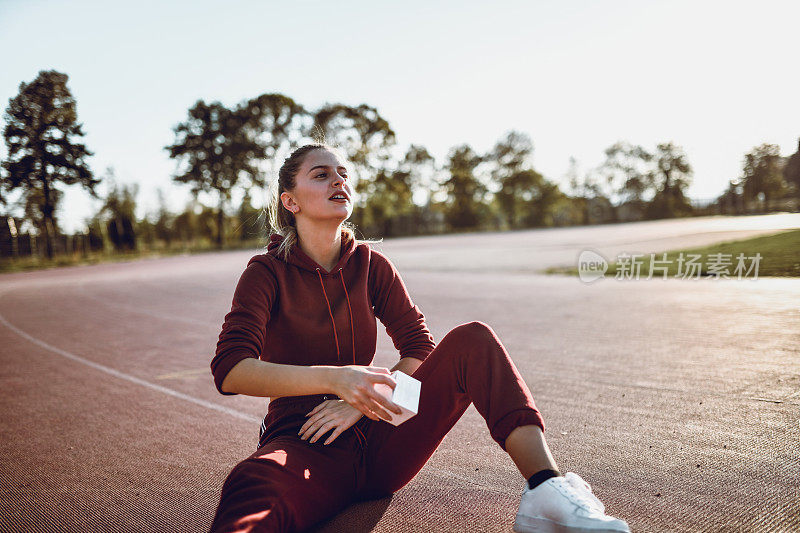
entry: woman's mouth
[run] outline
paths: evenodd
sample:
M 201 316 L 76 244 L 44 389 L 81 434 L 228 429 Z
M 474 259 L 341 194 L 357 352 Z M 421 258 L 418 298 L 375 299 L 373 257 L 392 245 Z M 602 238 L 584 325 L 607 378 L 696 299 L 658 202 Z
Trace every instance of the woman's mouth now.
M 339 194 L 335 195 L 328 199 L 330 200 L 339 203 L 348 203 L 348 199 L 345 195 Z

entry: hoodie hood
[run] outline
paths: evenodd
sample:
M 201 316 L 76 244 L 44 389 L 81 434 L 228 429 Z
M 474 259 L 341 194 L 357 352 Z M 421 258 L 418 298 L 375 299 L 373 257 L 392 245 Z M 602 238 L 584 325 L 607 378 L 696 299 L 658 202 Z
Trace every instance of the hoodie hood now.
M 357 248 L 355 239 L 351 238 L 347 232 L 341 231 L 341 241 L 340 258 L 330 272 L 326 271 L 322 266 L 312 259 L 298 246 L 297 241 L 292 247 L 288 258 L 285 262 L 307 271 L 314 272 L 318 270 L 327 275 L 343 268 L 346 264 Z M 284 238 L 281 234 L 272 233 L 269 241 L 266 253 L 282 261 L 285 261 L 278 253 L 278 248 Z

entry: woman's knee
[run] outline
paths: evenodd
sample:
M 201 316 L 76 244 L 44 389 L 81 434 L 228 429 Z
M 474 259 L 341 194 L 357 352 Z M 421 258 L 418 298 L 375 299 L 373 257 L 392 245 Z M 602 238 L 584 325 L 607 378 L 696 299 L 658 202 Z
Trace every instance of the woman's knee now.
M 471 321 L 460 325 L 452 329 L 450 334 L 456 336 L 459 341 L 468 346 L 478 346 L 485 342 L 494 342 L 496 337 L 493 329 L 487 324 L 481 321 Z

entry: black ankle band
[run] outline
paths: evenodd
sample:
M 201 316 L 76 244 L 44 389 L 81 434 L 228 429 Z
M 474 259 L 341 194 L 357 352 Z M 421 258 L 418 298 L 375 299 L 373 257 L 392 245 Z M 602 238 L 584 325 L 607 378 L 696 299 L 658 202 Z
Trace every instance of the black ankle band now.
M 543 482 L 552 477 L 556 477 L 562 475 L 558 470 L 544 469 L 532 475 L 528 480 L 528 485 L 531 490 Z

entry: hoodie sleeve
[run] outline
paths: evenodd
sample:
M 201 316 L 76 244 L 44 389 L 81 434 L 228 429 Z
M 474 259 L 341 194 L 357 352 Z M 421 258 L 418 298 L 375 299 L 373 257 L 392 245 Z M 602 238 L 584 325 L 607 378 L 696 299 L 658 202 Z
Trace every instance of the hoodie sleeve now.
M 434 339 L 425 322 L 425 318 L 418 306 L 414 305 L 402 279 L 396 268 L 386 256 L 379 252 L 371 250 L 369 281 L 370 292 L 375 314 L 384 325 L 396 348 L 400 354 L 400 358 L 411 357 L 424 360 L 435 347 Z
M 230 312 L 225 315 L 215 354 L 210 365 L 216 388 L 222 395 L 234 395 L 239 393 L 225 392 L 220 388 L 229 371 L 237 364 L 248 357 L 259 358 L 262 352 L 267 323 L 270 317 L 270 311 L 277 293 L 277 286 L 275 278 L 266 266 L 257 261 L 251 261 L 242 274 L 235 289 Z

